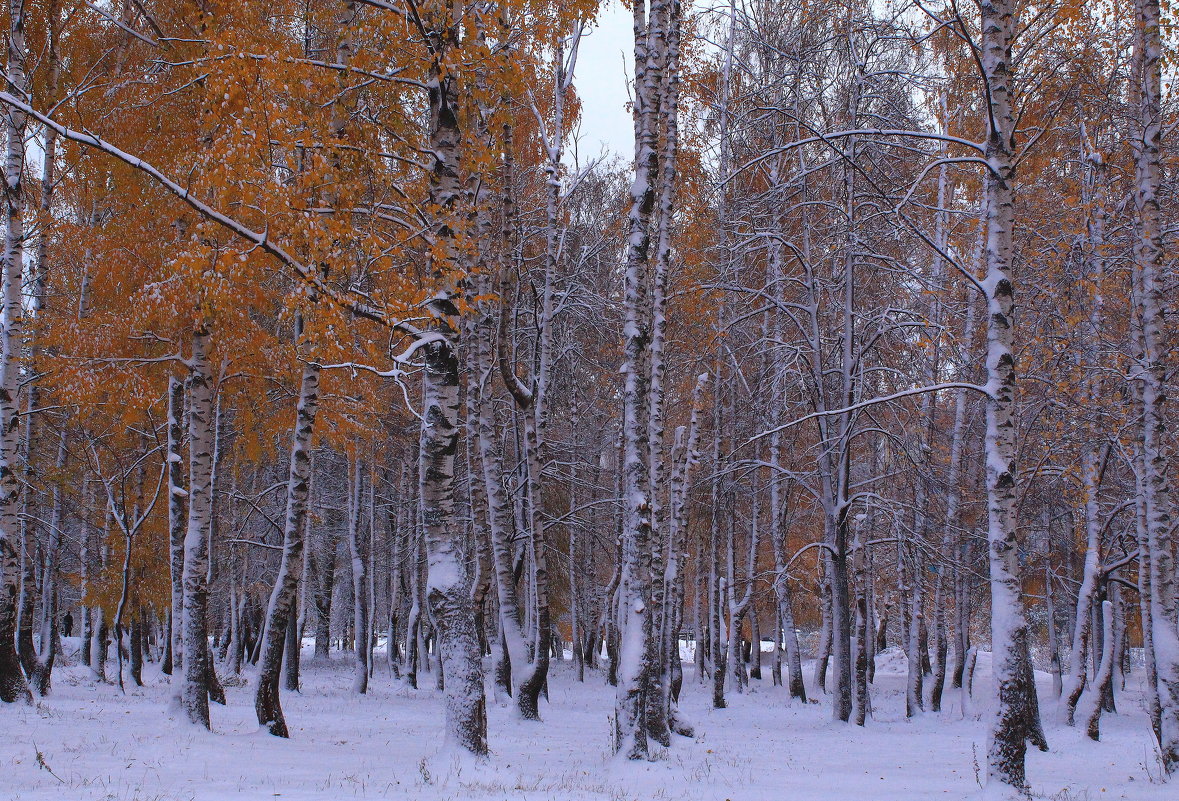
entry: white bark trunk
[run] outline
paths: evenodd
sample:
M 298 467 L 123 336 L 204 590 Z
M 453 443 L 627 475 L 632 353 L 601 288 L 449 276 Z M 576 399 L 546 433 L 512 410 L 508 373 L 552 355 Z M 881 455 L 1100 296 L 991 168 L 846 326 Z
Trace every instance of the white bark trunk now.
M 352 576 L 354 652 L 355 663 L 352 689 L 354 693 L 363 694 L 367 693 L 369 666 L 368 658 L 369 646 L 369 605 L 367 564 L 368 548 L 363 530 L 361 502 L 362 498 L 363 464 L 354 457 L 349 457 L 350 485 L 348 511 L 348 541 Z
M 7 138 L 4 167 L 5 237 L 0 288 L 0 461 L 0 701 L 32 700 L 16 649 L 17 608 L 19 576 L 17 545 L 20 537 L 19 509 L 21 488 L 17 475 L 19 461 L 20 413 L 18 397 L 24 328 L 24 308 L 21 295 L 24 272 L 24 203 L 23 178 L 26 157 L 24 145 L 26 114 L 9 106 L 4 113 Z M 25 71 L 25 9 L 23 0 L 10 0 L 6 80 L 11 89 L 22 96 L 27 92 L 28 83 Z
M 1089 738 L 1096 741 L 1100 739 L 1099 723 L 1103 702 L 1103 689 L 1112 678 L 1114 649 L 1113 622 L 1114 617 L 1113 604 L 1108 600 L 1102 602 L 1102 612 L 1103 638 L 1100 661 L 1090 691 L 1083 709 L 1083 713 L 1086 723 L 1086 733 Z
M 1136 90 L 1141 136 L 1135 138 L 1136 174 L 1135 205 L 1137 221 L 1134 256 L 1140 291 L 1141 349 L 1137 359 L 1137 377 L 1141 382 L 1142 420 L 1141 447 L 1149 565 L 1140 562 L 1150 573 L 1150 628 L 1157 682 L 1158 709 L 1157 731 L 1163 767 L 1168 775 L 1179 774 L 1179 614 L 1179 579 L 1175 574 L 1173 513 L 1168 474 L 1168 437 L 1164 413 L 1166 369 L 1163 324 L 1164 309 L 1163 278 L 1159 274 L 1164 256 L 1160 215 L 1162 108 L 1162 48 L 1160 0 L 1136 0 L 1138 34 L 1135 42 Z
M 282 555 L 275 583 L 270 595 L 262 637 L 255 702 L 255 708 L 260 726 L 265 726 L 271 734 L 282 737 L 290 736 L 279 700 L 278 684 L 282 661 L 286 628 L 297 625 L 295 604 L 299 587 L 299 571 L 305 572 L 304 544 L 311 479 L 311 442 L 319 401 L 319 366 L 308 362 L 303 367 L 290 454 Z
M 635 48 L 635 177 L 631 188 L 624 276 L 623 497 L 622 560 L 617 618 L 621 637 L 613 739 L 616 752 L 631 760 L 648 758 L 648 730 L 644 700 L 650 682 L 654 654 L 651 567 L 652 532 L 650 470 L 650 420 L 651 266 L 650 262 L 651 222 L 656 200 L 659 165 L 658 140 L 658 115 L 667 40 L 667 6 L 665 0 L 653 0 L 649 12 L 642 0 L 633 5 Z
M 207 619 L 209 552 L 212 506 L 211 494 L 214 442 L 214 385 L 209 357 L 210 331 L 199 325 L 192 333 L 192 351 L 190 364 L 188 429 L 189 433 L 189 480 L 188 519 L 183 548 L 182 593 L 183 681 L 180 698 L 181 709 L 190 722 L 210 728 Z
M 988 96 L 989 126 L 986 145 L 985 199 L 987 219 L 986 272 L 982 282 L 987 298 L 987 348 L 986 469 L 993 675 L 997 704 L 988 747 L 987 780 L 1022 788 L 1026 785 L 1025 758 L 1028 740 L 1047 750 L 1040 724 L 1029 651 L 1029 634 L 1023 603 L 1016 522 L 1015 374 L 1014 288 L 1010 271 L 1013 251 L 1015 154 L 1011 51 L 1016 28 L 1016 4 L 1014 0 L 981 0 L 981 63 Z

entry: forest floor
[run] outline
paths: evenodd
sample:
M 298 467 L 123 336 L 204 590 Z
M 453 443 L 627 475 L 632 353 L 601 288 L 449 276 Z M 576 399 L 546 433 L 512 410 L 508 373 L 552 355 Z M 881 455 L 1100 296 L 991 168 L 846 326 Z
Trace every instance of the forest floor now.
M 146 665 L 147 686 L 121 693 L 116 685 L 96 684 L 82 666 L 55 671 L 53 693 L 33 707 L 5 704 L 0 714 L 0 799 L 7 801 L 164 801 L 397 799 L 510 801 L 721 801 L 876 801 L 967 798 L 979 792 L 978 766 L 985 762 L 989 660 L 980 654 L 975 697 L 963 716 L 960 691 L 948 690 L 943 712 L 904 719 L 904 657 L 894 651 L 880 655 L 873 694 L 874 715 L 865 728 L 830 721 L 830 703 L 800 705 L 769 681 L 769 671 L 744 694 L 728 693 L 728 709 L 711 710 L 709 689 L 696 682 L 687 664 L 682 711 L 698 727 L 695 739 L 679 738 L 652 763 L 625 764 L 611 758 L 608 734 L 614 694 L 597 671 L 587 671 L 585 683 L 578 683 L 571 662 L 555 663 L 542 724 L 517 721 L 510 706 L 490 703 L 488 732 L 493 756 L 486 764 L 472 764 L 441 749 L 442 703 L 427 673 L 421 690 L 409 689 L 380 664 L 367 697 L 351 694 L 352 661 L 341 655 L 327 662 L 305 661 L 302 694 L 283 694 L 283 704 L 293 735 L 289 741 L 268 736 L 255 725 L 251 685 L 227 688 L 228 707 L 213 706 L 213 734 L 195 729 L 169 710 L 169 684 L 156 665 Z M 1176 787 L 1158 784 L 1159 771 L 1141 698 L 1133 687 L 1117 696 L 1119 714 L 1102 716 L 1102 743 L 1093 743 L 1060 723 L 1047 674 L 1038 674 L 1049 752 L 1030 751 L 1027 771 L 1035 797 L 1064 801 L 1176 799 Z

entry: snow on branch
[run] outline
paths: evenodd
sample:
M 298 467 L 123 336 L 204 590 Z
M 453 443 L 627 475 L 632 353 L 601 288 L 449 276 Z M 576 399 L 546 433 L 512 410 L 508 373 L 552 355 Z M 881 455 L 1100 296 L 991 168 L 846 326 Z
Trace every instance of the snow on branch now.
M 907 397 L 945 390 L 956 389 L 972 390 L 989 397 L 991 392 L 986 386 L 962 382 L 948 382 L 924 387 L 913 388 L 888 395 L 874 398 L 838 409 L 818 411 L 802 416 L 784 424 L 757 434 L 739 445 L 735 450 L 745 447 L 765 437 L 794 427 L 810 420 L 844 414 Z

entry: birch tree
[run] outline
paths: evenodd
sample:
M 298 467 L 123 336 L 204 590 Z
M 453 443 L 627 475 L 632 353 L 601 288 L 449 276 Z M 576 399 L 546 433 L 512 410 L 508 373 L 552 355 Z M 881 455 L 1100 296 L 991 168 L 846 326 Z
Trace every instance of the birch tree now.
M 0 699 L 7 703 L 31 697 L 16 648 L 18 586 L 19 500 L 19 403 L 17 395 L 20 379 L 24 313 L 22 286 L 24 275 L 24 189 L 26 114 L 20 109 L 8 107 L 5 114 L 7 141 L 5 156 L 5 242 L 0 289 L 0 302 L 4 306 L 0 328 L 0 579 Z M 7 55 L 6 72 L 9 85 L 18 93 L 27 92 L 25 37 L 26 14 L 23 0 L 12 0 L 8 7 Z
M 1163 416 L 1165 364 L 1161 348 L 1163 305 L 1158 269 L 1163 250 L 1159 208 L 1161 116 L 1161 65 L 1162 52 L 1160 7 L 1157 0 L 1136 1 L 1135 78 L 1134 97 L 1137 102 L 1137 131 L 1134 139 L 1135 163 L 1134 205 L 1137 225 L 1134 258 L 1140 332 L 1136 347 L 1136 380 L 1141 382 L 1142 431 L 1140 437 L 1142 479 L 1141 488 L 1146 527 L 1146 551 L 1140 559 L 1139 570 L 1149 573 L 1149 587 L 1142 600 L 1150 607 L 1142 622 L 1150 628 L 1150 643 L 1157 680 L 1156 730 L 1164 768 L 1169 776 L 1179 771 L 1179 636 L 1176 631 L 1179 602 L 1177 598 L 1171 500 L 1167 473 L 1166 422 Z
M 988 780 L 1018 787 L 1026 785 L 1025 763 L 1026 744 L 1029 740 L 1043 750 L 1048 748 L 1040 724 L 1020 582 L 1015 514 L 1016 472 L 1012 414 L 1015 401 L 1016 378 L 1014 359 L 1014 286 L 1011 274 L 1014 181 L 1015 177 L 1015 121 L 1012 99 L 1013 68 L 1011 58 L 1017 23 L 1015 4 L 1004 0 L 989 0 L 980 4 L 980 58 L 987 95 L 987 124 L 985 189 L 986 223 L 985 272 L 981 284 L 987 299 L 987 400 L 986 465 L 993 671 L 998 704 L 988 746 Z

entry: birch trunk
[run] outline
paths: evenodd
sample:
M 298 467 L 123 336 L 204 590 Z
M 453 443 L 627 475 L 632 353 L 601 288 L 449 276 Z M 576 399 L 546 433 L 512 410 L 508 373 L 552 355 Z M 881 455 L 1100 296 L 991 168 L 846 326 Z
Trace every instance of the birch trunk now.
M 316 627 L 314 657 L 325 660 L 330 658 L 332 612 L 336 575 L 338 532 L 330 528 L 322 536 L 318 564 L 316 593 L 314 599 L 316 618 Z
M 1062 688 L 1068 726 L 1074 724 L 1075 709 L 1086 683 L 1086 659 L 1090 637 L 1090 613 L 1096 592 L 1101 558 L 1101 525 L 1098 493 L 1110 446 L 1100 447 L 1092 441 L 1085 449 L 1082 466 L 1086 543 L 1081 585 L 1076 600 L 1069 674 Z M 1084 203 L 1087 210 L 1086 277 L 1090 285 L 1089 315 L 1086 333 L 1084 393 L 1090 414 L 1097 414 L 1100 407 L 1099 353 L 1104 301 L 1102 287 L 1104 277 L 1105 217 L 1104 167 L 1101 157 L 1089 144 L 1082 127 L 1084 175 L 1082 189 Z M 1090 424 L 1089 435 L 1095 439 L 1102 436 L 1100 419 Z
M 712 708 L 717 709 L 725 708 L 724 688 L 725 660 L 727 635 L 724 630 L 722 558 L 720 543 L 722 485 L 721 487 L 722 456 L 721 429 L 723 417 L 722 411 L 726 385 L 722 383 L 723 365 L 719 358 L 715 367 L 712 444 L 711 463 L 713 475 L 710 485 L 710 523 L 707 534 L 709 546 L 708 605 L 708 644 L 709 666 L 712 688 Z
M 910 578 L 909 596 L 906 600 L 909 610 L 908 637 L 906 643 L 907 671 L 906 692 L 906 717 L 912 717 L 924 711 L 923 690 L 923 675 L 920 646 L 921 638 L 920 634 L 923 617 L 923 595 L 924 581 L 918 555 L 919 543 L 910 547 L 908 555 L 910 564 L 909 574 Z
M 1147 568 L 1150 578 L 1150 628 L 1158 697 L 1157 731 L 1163 767 L 1168 776 L 1179 774 L 1179 614 L 1179 579 L 1175 574 L 1173 514 L 1168 477 L 1168 437 L 1164 413 L 1166 369 L 1163 323 L 1164 303 L 1162 269 L 1164 255 L 1160 212 L 1162 111 L 1162 49 L 1160 0 L 1136 0 L 1137 34 L 1135 43 L 1136 91 L 1141 136 L 1134 139 L 1136 163 L 1135 205 L 1137 228 L 1133 260 L 1139 283 L 1140 349 L 1136 377 L 1141 383 L 1142 430 L 1140 435 L 1149 566 L 1140 561 L 1140 569 Z
M 675 633 L 670 631 L 674 655 L 667 651 L 669 629 L 677 625 L 675 617 L 681 610 L 669 607 L 668 601 L 674 590 L 667 582 L 668 561 L 676 559 L 670 495 L 666 507 L 661 501 L 665 480 L 665 458 L 664 387 L 666 368 L 664 354 L 666 331 L 667 292 L 672 256 L 672 229 L 674 222 L 678 119 L 680 20 L 680 0 L 664 0 L 665 36 L 658 111 L 653 123 L 662 126 L 661 136 L 655 138 L 659 145 L 654 230 L 655 249 L 651 281 L 651 335 L 649 359 L 648 410 L 648 467 L 652 528 L 652 579 L 650 679 L 646 702 L 647 725 L 651 737 L 666 748 L 671 744 L 670 692 L 671 664 L 680 665 Z
M 961 498 L 962 454 L 965 435 L 965 420 L 967 399 L 964 389 L 956 393 L 947 478 L 946 516 L 943 533 L 943 553 L 954 565 L 953 579 L 955 626 L 955 664 L 952 676 L 952 686 L 959 689 L 962 685 L 962 676 L 969 647 L 967 635 L 967 612 L 963 588 L 965 567 L 961 513 Z M 963 336 L 963 350 L 968 353 L 972 350 L 975 330 L 975 303 L 972 289 L 968 289 L 966 315 Z
M 41 645 L 41 654 L 36 668 L 29 680 L 43 698 L 49 693 L 53 668 L 60 648 L 60 635 L 58 627 L 59 609 L 58 587 L 60 568 L 60 555 L 63 536 L 64 508 L 62 482 L 68 454 L 66 434 L 64 430 L 59 435 L 59 442 L 55 465 L 57 477 L 53 483 L 47 547 L 46 551 L 43 598 L 43 613 L 40 637 Z
M 663 579 L 665 607 L 659 652 L 658 668 L 662 676 L 657 688 L 664 715 L 669 729 L 684 736 L 692 736 L 694 730 L 678 713 L 677 703 L 682 682 L 682 666 L 678 646 L 678 634 L 682 623 L 685 589 L 685 578 L 681 573 L 681 565 L 687 562 L 688 493 L 692 467 L 698 464 L 699 420 L 708 374 L 699 375 L 694 389 L 688 426 L 677 429 L 678 459 L 674 459 L 669 492 L 669 540 L 668 555 Z
M 1100 537 L 1102 526 L 1099 516 L 1098 493 L 1101 472 L 1108 454 L 1108 446 L 1102 455 L 1095 446 L 1090 446 L 1085 454 L 1082 469 L 1083 488 L 1085 495 L 1085 516 L 1086 546 L 1081 586 L 1078 590 L 1069 674 L 1066 681 L 1062 683 L 1062 695 L 1065 705 L 1067 725 L 1073 725 L 1076 707 L 1086 684 L 1092 615 L 1092 608 L 1097 591 L 1101 558 Z
M 736 587 L 738 583 L 735 574 L 733 546 L 734 535 L 732 523 L 729 527 L 729 579 L 727 583 L 729 614 L 729 628 L 728 657 L 736 690 L 743 693 L 749 679 L 741 646 L 742 622 L 749 612 L 752 603 L 756 572 L 756 563 L 760 531 L 758 522 L 759 494 L 755 491 L 753 495 L 752 518 L 748 556 L 741 598 L 736 598 Z
M 1086 723 L 1086 735 L 1094 741 L 1100 740 L 1100 720 L 1103 704 L 1104 689 L 1112 677 L 1114 658 L 1113 616 L 1113 604 L 1109 601 L 1102 601 L 1102 609 L 1103 638 L 1100 662 L 1091 685 L 1091 691 L 1083 712 Z
M 502 652 L 497 662 L 497 686 L 516 698 L 518 714 L 525 719 L 538 719 L 534 696 L 531 703 L 520 699 L 522 678 L 529 673 L 529 650 L 521 624 L 521 609 L 516 587 L 512 540 L 513 533 L 512 508 L 505 495 L 502 470 L 503 455 L 496 430 L 495 420 L 489 388 L 485 387 L 480 393 L 478 401 L 477 434 L 488 513 L 493 567 L 495 572 L 499 612 L 499 630 Z M 476 329 L 479 338 L 475 344 L 482 370 L 490 369 L 490 330 L 492 326 L 489 310 L 484 310 L 482 318 Z M 506 369 L 501 358 L 501 371 Z
M 469 593 L 467 569 L 459 540 L 460 531 L 454 513 L 454 456 L 457 445 L 458 419 L 458 362 L 452 347 L 445 338 L 424 346 L 424 410 L 421 438 L 420 475 L 421 513 L 428 560 L 427 599 L 436 622 L 442 667 L 446 676 L 446 709 L 447 735 L 455 744 L 472 753 L 480 755 L 487 753 L 486 714 L 478 640 Z
M 1028 647 L 1028 628 L 1023 604 L 1016 523 L 1015 408 L 1014 318 L 1014 289 L 1010 272 L 1013 249 L 1015 153 L 1015 120 L 1011 105 L 1012 81 L 1011 50 L 1016 28 L 1016 4 L 1014 0 L 981 0 L 981 65 L 988 94 L 990 123 L 986 145 L 987 170 L 984 181 L 987 220 L 986 273 L 982 281 L 987 297 L 987 339 L 986 470 L 993 674 L 997 705 L 988 745 L 987 780 L 1021 788 L 1026 786 L 1025 757 L 1029 740 L 1043 750 L 1048 748 L 1041 729 Z
M 774 585 L 778 623 L 776 640 L 780 638 L 785 651 L 790 696 L 805 703 L 807 699 L 801 664 L 801 657 L 795 625 L 787 565 L 788 531 L 786 518 L 789 510 L 788 488 L 784 496 L 781 478 L 776 474 L 781 467 L 782 441 L 783 432 L 779 428 L 782 421 L 782 405 L 774 402 L 771 420 L 774 428 L 770 443 L 770 464 L 774 473 L 770 480 L 770 528 L 775 564 Z M 771 272 L 779 304 L 784 300 L 785 278 L 781 237 L 776 237 L 771 252 Z M 781 358 L 774 358 L 774 379 L 778 392 L 783 392 L 788 380 L 788 371 Z M 778 342 L 785 342 L 785 315 L 780 307 L 773 312 L 773 337 Z M 780 655 L 775 648 L 775 680 L 781 682 Z M 772 183 L 778 185 L 780 168 L 776 163 L 772 169 Z M 775 215 L 775 224 L 781 231 L 782 223 L 780 215 Z
M 581 605 L 579 595 L 578 575 L 583 568 L 579 555 L 578 542 L 579 524 L 575 516 L 578 509 L 579 489 L 578 482 L 580 478 L 576 460 L 570 466 L 568 523 L 566 527 L 568 536 L 567 571 L 571 644 L 572 655 L 576 668 L 578 682 L 584 682 L 585 659 L 581 633 Z M 580 421 L 577 398 L 575 394 L 570 400 L 570 435 L 573 441 L 572 445 L 575 450 L 580 450 L 578 437 Z
M 91 630 L 89 639 L 90 657 L 90 670 L 91 676 L 97 683 L 105 683 L 107 679 L 106 672 L 107 651 L 109 642 L 109 631 L 104 610 L 98 605 L 90 607 Z
M 485 301 L 478 305 L 476 318 L 471 326 L 472 373 L 485 378 L 479 381 L 470 380 L 468 403 L 474 403 L 473 425 L 486 506 L 489 546 L 497 600 L 497 643 L 493 650 L 493 678 L 496 697 L 519 696 L 518 690 L 513 683 L 513 669 L 524 672 L 528 656 L 521 623 L 521 614 L 513 568 L 513 508 L 506 494 L 503 472 L 503 449 L 495 409 L 492 378 L 497 363 L 504 380 L 514 382 L 515 377 L 506 364 L 507 307 L 506 278 L 508 265 L 499 263 L 501 295 L 505 301 L 497 324 L 491 304 Z M 503 127 L 504 146 L 501 175 L 500 217 L 501 261 L 506 261 L 515 250 L 513 126 L 506 121 Z M 476 210 L 479 228 L 478 256 L 483 268 L 474 279 L 481 294 L 489 294 L 490 258 L 487 251 L 493 225 L 492 215 L 480 202 Z M 497 337 L 500 351 L 497 359 L 495 353 Z M 508 388 L 518 389 L 512 382 Z
M 181 707 L 188 720 L 205 728 L 210 728 L 209 705 L 211 659 L 208 649 L 207 626 L 208 576 L 212 504 L 211 494 L 214 442 L 214 387 L 209 355 L 210 332 L 203 324 L 192 332 L 192 353 L 190 363 L 188 428 L 189 432 L 189 481 L 188 518 L 184 544 L 182 579 L 183 603 L 182 631 L 183 681 L 180 699 Z
M 829 557 L 824 556 L 822 560 L 823 568 L 823 574 L 820 580 L 820 596 L 819 600 L 821 620 L 820 630 L 818 636 L 818 648 L 814 664 L 814 676 L 813 683 L 825 695 L 828 691 L 826 675 L 829 667 L 832 645 L 832 626 L 829 576 L 831 571 Z
M 354 656 L 356 661 L 352 689 L 354 693 L 363 694 L 367 692 L 369 667 L 369 593 L 367 567 L 368 545 L 365 541 L 361 519 L 362 512 L 361 507 L 363 475 L 363 464 L 353 456 L 348 460 L 351 474 L 348 512 L 348 539 L 351 562 L 353 601 Z
M 311 478 L 310 448 L 319 401 L 319 366 L 309 362 L 303 367 L 290 455 L 282 555 L 275 584 L 270 595 L 262 638 L 262 646 L 255 697 L 255 709 L 260 726 L 265 726 L 272 735 L 288 737 L 289 733 L 281 707 L 278 688 L 286 630 L 296 628 L 295 611 L 300 572 L 304 564 L 304 546 Z
M 650 470 L 650 397 L 649 393 L 651 325 L 650 272 L 651 220 L 655 205 L 659 162 L 657 127 L 666 44 L 666 0 L 653 0 L 649 12 L 641 0 L 633 5 L 635 53 L 635 177 L 631 188 L 624 275 L 623 500 L 622 557 L 617 613 L 620 632 L 620 650 L 613 739 L 615 751 L 629 760 L 648 758 L 648 732 L 645 697 L 650 685 L 653 666 L 652 532 Z
M 49 692 L 52 669 L 61 644 L 58 626 L 59 603 L 58 594 L 63 512 L 61 479 L 54 482 L 52 493 L 52 509 L 46 556 L 43 619 L 41 642 L 42 655 L 31 681 L 43 697 Z M 44 131 L 39 203 L 39 233 L 32 267 L 34 276 L 34 309 L 37 315 L 44 314 L 47 302 L 49 267 L 48 251 L 53 225 L 53 211 L 56 188 L 57 131 L 47 127 Z M 60 78 L 59 32 L 60 20 L 57 0 L 49 0 L 43 13 L 47 20 L 48 76 L 46 95 L 54 100 L 58 97 Z M 67 450 L 66 436 L 63 431 L 60 435 L 56 466 L 58 477 L 63 474 Z M 35 363 L 40 349 L 34 342 L 31 348 L 31 358 Z
M 411 555 L 410 563 L 412 569 L 410 581 L 411 602 L 407 617 L 406 631 L 405 670 L 407 681 L 412 688 L 417 689 L 417 674 L 421 656 L 421 621 L 424 604 L 422 599 L 424 555 L 421 535 L 416 526 L 411 526 L 413 544 L 410 549 Z
M 80 662 L 89 667 L 91 663 L 90 641 L 91 637 L 91 618 L 89 608 L 86 604 L 90 590 L 92 580 L 94 560 L 92 556 L 93 552 L 93 533 L 89 514 L 82 516 L 79 553 L 81 565 L 80 590 L 80 598 L 81 602 L 79 627 L 80 643 Z M 83 508 L 91 509 L 93 496 L 91 481 L 84 481 L 82 487 Z
M 523 418 L 525 483 L 527 489 L 523 519 L 527 540 L 524 561 L 530 568 L 529 579 L 532 615 L 528 640 L 513 641 L 518 635 L 513 630 L 513 621 L 507 621 L 504 629 L 510 659 L 513 690 L 519 715 L 524 720 L 539 720 L 539 696 L 547 681 L 550 646 L 550 618 L 548 596 L 547 545 L 544 531 L 542 466 L 541 413 L 539 407 L 543 382 L 538 378 L 531 389 L 523 387 L 512 371 L 502 351 L 506 338 L 501 337 L 500 369 Z M 497 585 L 505 596 L 514 595 L 514 577 L 503 577 L 497 571 Z M 501 557 L 510 552 L 510 540 L 506 540 L 500 549 Z M 511 536 L 501 524 L 495 528 L 500 537 Z M 506 308 L 501 315 L 501 330 L 508 315 Z M 542 341 L 550 335 L 545 329 L 540 332 Z M 510 610 L 513 599 L 508 599 Z
M 460 217 L 462 134 L 460 130 L 460 70 L 452 52 L 458 48 L 458 21 L 449 18 L 450 8 L 431 10 L 425 22 L 433 57 L 427 74 L 429 146 L 433 161 L 429 179 L 429 198 L 435 213 L 430 271 L 435 293 L 425 304 L 430 316 L 421 340 L 423 408 L 419 445 L 419 482 L 421 525 L 425 541 L 428 566 L 426 596 L 434 622 L 441 672 L 445 677 L 446 735 L 451 744 L 479 757 L 487 754 L 487 721 L 479 642 L 462 526 L 455 513 L 455 460 L 460 430 L 458 336 L 455 284 L 464 271 L 456 239 Z
M 171 669 L 174 686 L 180 687 L 183 647 L 182 629 L 184 596 L 183 589 L 183 576 L 185 521 L 187 492 L 184 488 L 182 449 L 185 390 L 184 383 L 174 377 L 170 377 L 168 391 L 166 449 L 168 484 L 167 504 L 169 539 L 169 568 L 171 584 L 171 606 L 169 635 L 171 648 Z
M 855 662 L 855 725 L 865 726 L 866 718 L 870 713 L 870 698 L 868 688 L 868 661 L 870 657 L 870 650 L 867 644 L 868 632 L 867 620 L 868 616 L 866 600 L 861 596 L 857 601 L 856 628 L 856 640 L 857 644 Z
M 21 351 L 24 332 L 24 306 L 21 295 L 24 270 L 24 198 L 25 136 L 26 114 L 10 106 L 5 111 L 7 142 L 4 167 L 5 237 L 0 294 L 2 317 L 0 324 L 0 701 L 32 700 L 16 648 L 19 559 L 17 551 L 21 528 L 19 519 L 21 486 L 17 473 L 19 462 L 19 410 L 18 391 L 21 375 Z M 7 82 L 18 95 L 25 95 L 29 89 L 25 69 L 25 9 L 23 0 L 10 0 L 7 45 Z

